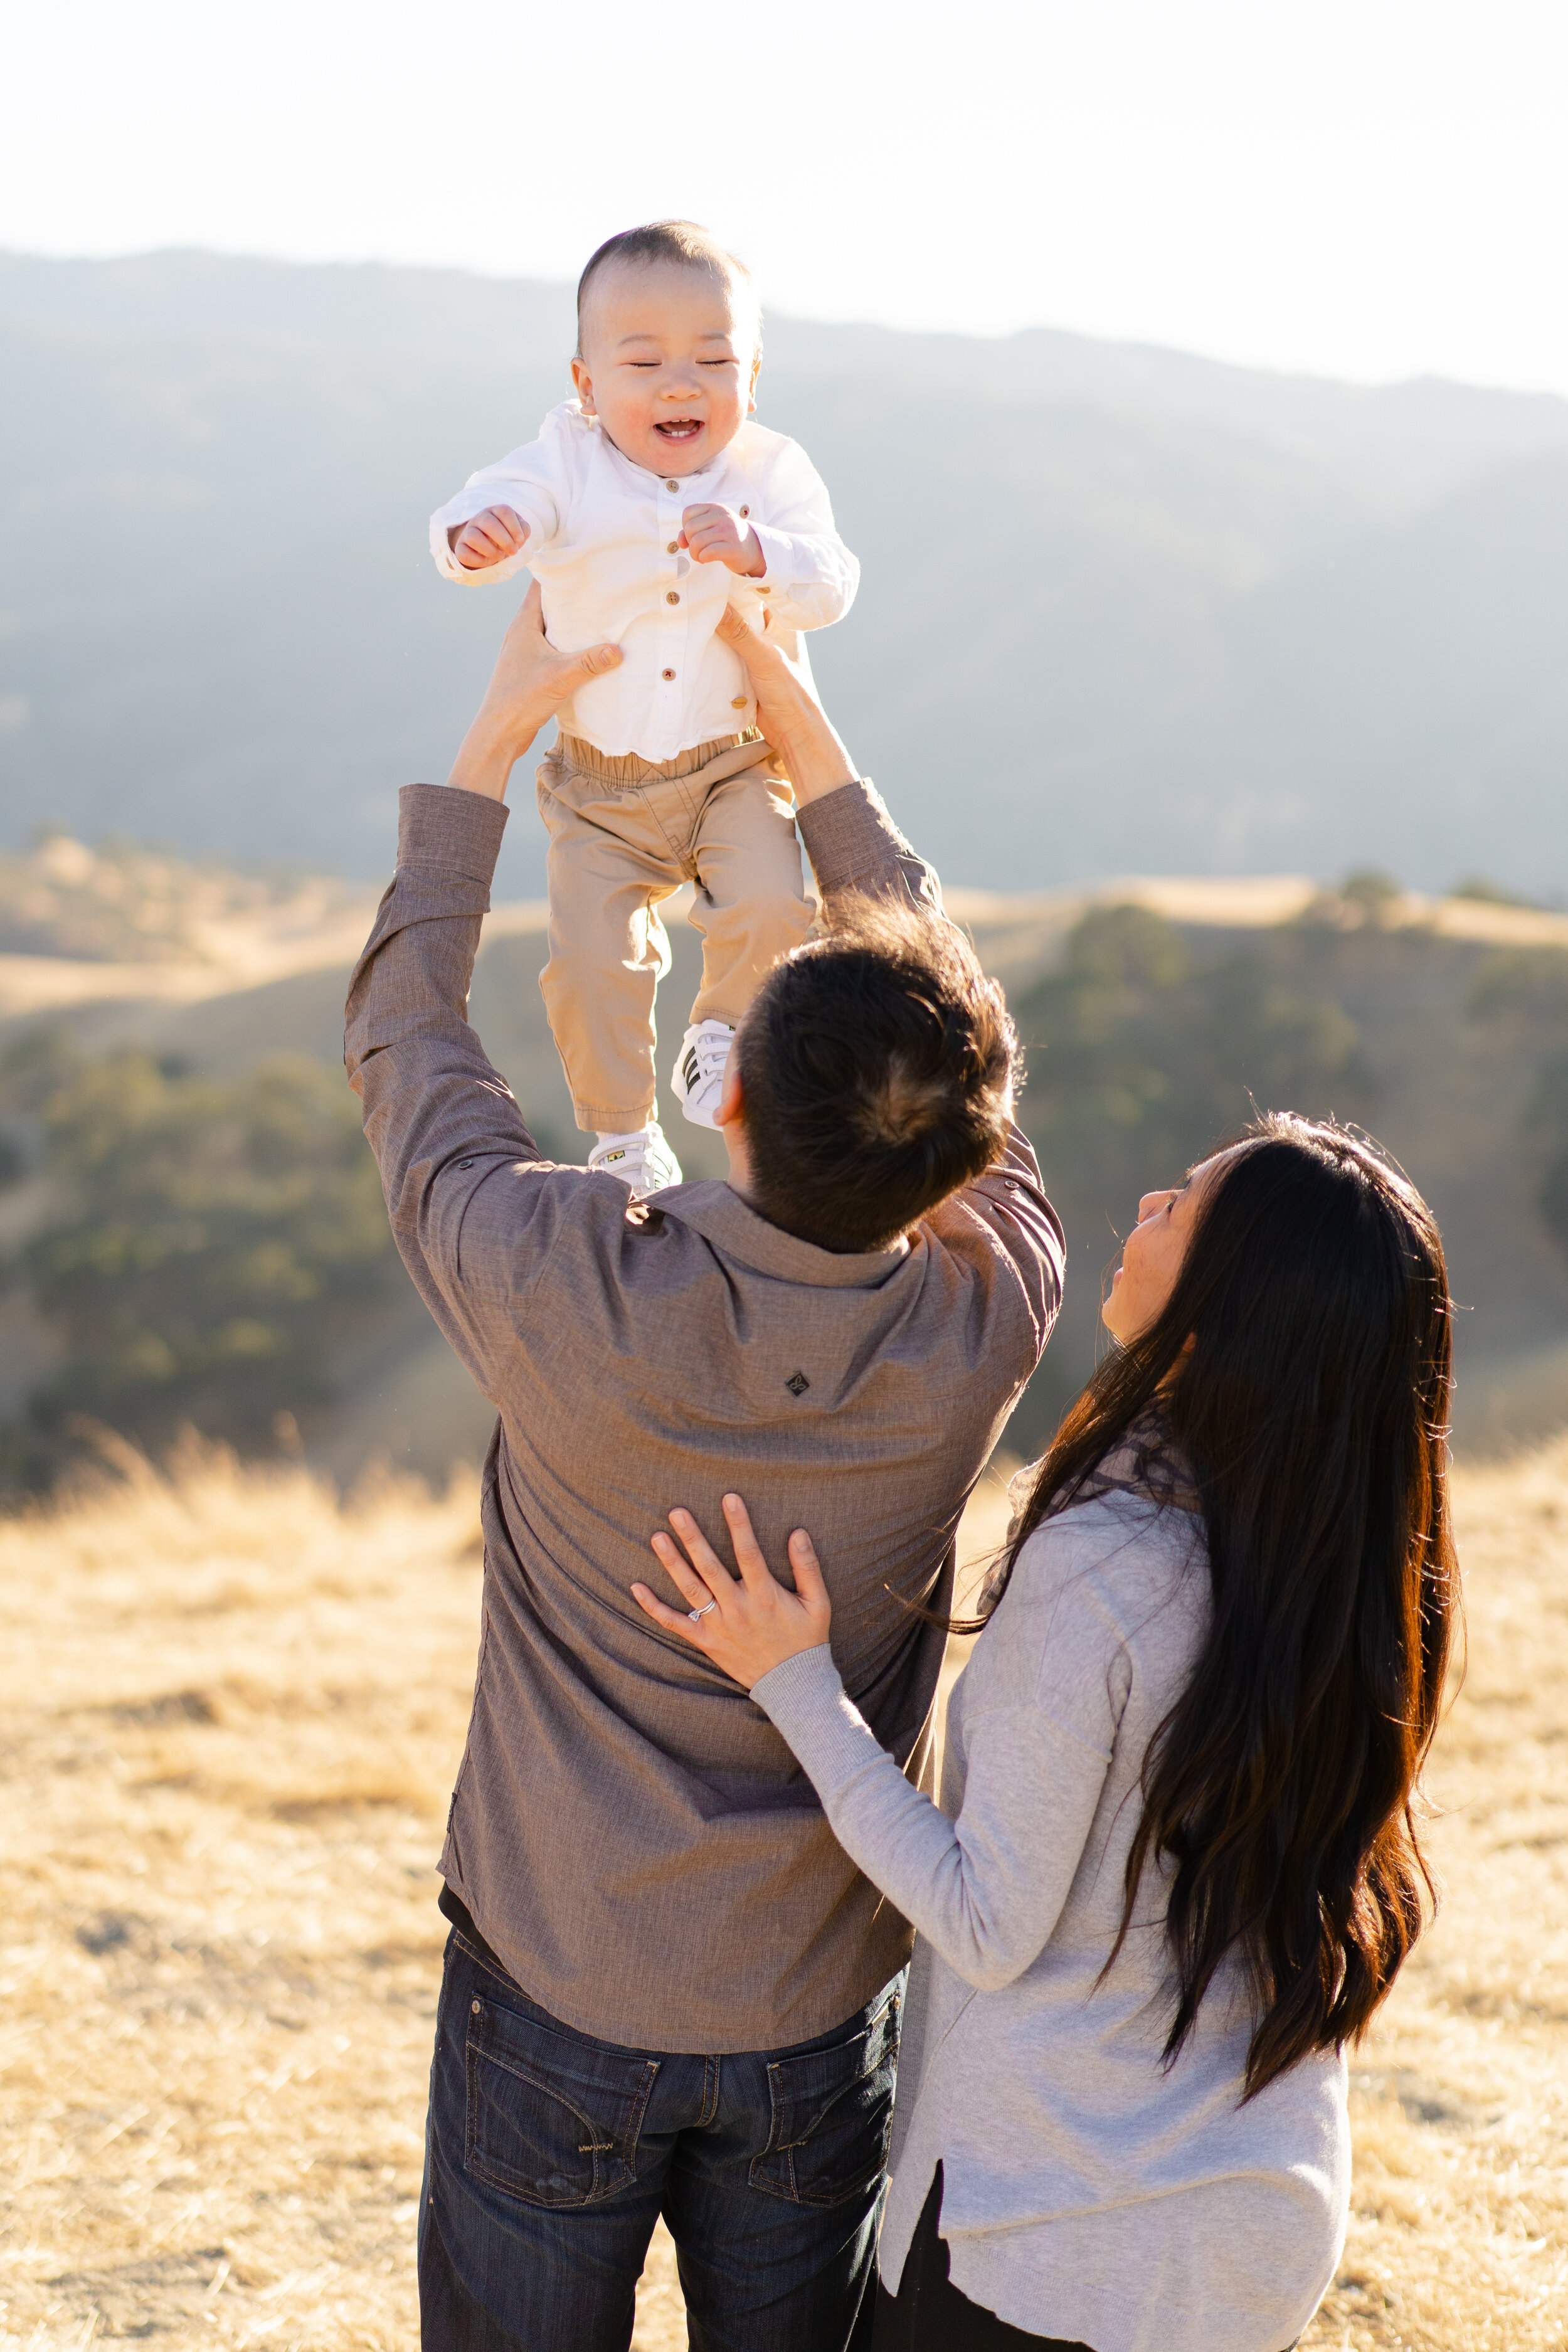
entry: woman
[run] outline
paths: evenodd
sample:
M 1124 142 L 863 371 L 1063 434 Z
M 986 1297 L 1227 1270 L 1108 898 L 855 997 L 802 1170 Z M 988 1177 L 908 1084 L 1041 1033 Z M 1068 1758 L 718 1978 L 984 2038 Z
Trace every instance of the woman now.
M 1440 1236 L 1419 1195 L 1371 1148 L 1336 1128 L 1271 1116 L 1173 1191 L 1145 1197 L 1102 1312 L 1118 1346 L 1064 1418 L 986 1590 L 984 1629 L 953 1696 L 940 1811 L 878 1747 L 840 1683 L 828 1645 L 830 1607 L 808 1536 L 790 1538 L 793 1592 L 769 1575 L 739 1497 L 725 1498 L 738 1580 L 680 1510 L 653 1546 L 692 1614 L 633 1587 L 645 1610 L 749 1686 L 802 1761 L 846 1850 L 920 1930 L 879 2261 L 877 2352 L 1050 2344 L 1104 2352 L 1281 2352 L 1309 2322 L 1343 2245 L 1350 2170 L 1344 2050 L 1367 2026 L 1425 1922 L 1432 1886 L 1415 1839 L 1412 1801 L 1443 1693 L 1458 1593 L 1445 1487 L 1450 1309 Z

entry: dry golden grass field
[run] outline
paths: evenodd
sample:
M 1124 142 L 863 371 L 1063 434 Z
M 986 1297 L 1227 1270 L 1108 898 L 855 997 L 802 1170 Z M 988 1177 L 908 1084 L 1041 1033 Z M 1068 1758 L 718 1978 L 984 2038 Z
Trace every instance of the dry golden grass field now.
M 100 1491 L 0 1526 L 5 1887 L 0 1926 L 0 2348 L 81 2352 L 97 2338 L 147 2336 L 162 2347 L 412 2347 L 416 2341 L 413 2264 L 424 2086 L 442 1935 L 432 1868 L 471 1684 L 479 1580 L 472 1474 L 443 1498 L 371 1479 L 343 1507 L 303 1472 L 250 1473 L 196 1451 L 163 1476 L 127 1454 Z M 1435 1759 L 1432 1845 L 1448 1885 L 1446 1912 L 1356 2063 L 1354 2211 L 1343 2269 L 1306 2344 L 1431 2352 L 1547 2352 L 1568 2340 L 1568 1440 L 1545 1453 L 1458 1481 L 1470 1632 L 1468 1675 Z M 637 2352 L 673 2352 L 686 2338 L 667 2243 L 656 2242 L 638 2309 Z M 994 1493 L 971 1539 L 994 1534 Z

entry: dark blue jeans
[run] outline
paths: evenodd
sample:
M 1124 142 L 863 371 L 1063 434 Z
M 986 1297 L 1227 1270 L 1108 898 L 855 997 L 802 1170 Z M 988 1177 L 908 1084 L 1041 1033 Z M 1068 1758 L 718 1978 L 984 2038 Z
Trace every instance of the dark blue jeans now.
M 634 2325 L 636 2284 L 659 2213 L 676 2242 L 692 2352 L 865 2352 L 873 2322 L 874 2258 L 896 2067 L 902 1979 L 829 2034 L 773 2052 L 710 2056 L 632 2050 L 574 2032 L 531 2000 L 457 1927 L 448 1938 L 437 2030 L 418 2239 L 423 2352 L 627 2352 Z

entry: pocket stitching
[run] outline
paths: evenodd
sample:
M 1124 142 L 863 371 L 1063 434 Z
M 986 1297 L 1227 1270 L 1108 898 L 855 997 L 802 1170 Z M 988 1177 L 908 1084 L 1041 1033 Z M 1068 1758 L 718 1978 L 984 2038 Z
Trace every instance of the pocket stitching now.
M 480 2043 L 470 2029 L 466 2040 L 465 2168 L 479 2179 L 530 2205 L 547 2210 L 581 2209 L 629 2185 L 636 2179 L 636 2153 L 642 2121 L 659 2068 L 657 2060 L 645 2061 L 639 2079 L 625 2096 L 622 2126 L 608 2141 L 601 2137 L 604 2127 L 551 2083 Z M 486 2161 L 477 2153 L 478 2063 L 481 2058 L 549 2099 L 574 2117 L 590 2134 L 590 2145 L 579 2145 L 577 2153 L 592 2157 L 590 2186 L 584 2195 L 551 2198 L 539 2193 L 536 2184 L 524 2185 L 520 2177 Z M 603 2163 L 606 2155 L 617 2158 L 614 2167 Z
M 796 2169 L 795 2150 L 806 2145 L 845 2096 L 889 2063 L 889 2047 L 895 2069 L 899 2042 L 900 1999 L 895 1991 L 859 2034 L 828 2051 L 801 2054 L 808 2057 L 829 2058 L 856 2044 L 877 2045 L 878 2055 L 840 2085 L 813 2119 L 807 2130 L 791 2141 L 780 2141 L 784 2122 L 780 2101 L 780 2077 L 791 2060 L 770 2062 L 767 2069 L 771 2111 L 768 2141 L 748 2168 L 749 2186 L 804 2205 L 828 2207 L 856 2194 L 869 2183 L 860 2173 L 847 2185 L 834 2184 L 820 2192 L 802 2188 Z M 881 2150 L 868 2179 L 885 2169 L 891 2122 L 890 2096 L 881 2135 Z M 761 2169 L 769 2156 L 780 2160 L 788 2183 L 762 2177 Z

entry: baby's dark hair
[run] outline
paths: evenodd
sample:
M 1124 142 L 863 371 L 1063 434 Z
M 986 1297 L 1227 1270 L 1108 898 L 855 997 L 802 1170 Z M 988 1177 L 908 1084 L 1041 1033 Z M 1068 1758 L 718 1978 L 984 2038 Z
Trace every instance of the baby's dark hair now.
M 738 285 L 752 300 L 755 313 L 757 347 L 761 346 L 761 312 L 750 270 L 707 230 L 689 221 L 670 220 L 653 223 L 618 233 L 604 242 L 592 256 L 582 273 L 577 288 L 578 357 L 582 357 L 582 323 L 585 297 L 595 277 L 604 266 L 613 261 L 648 266 L 665 262 L 700 269 Z

